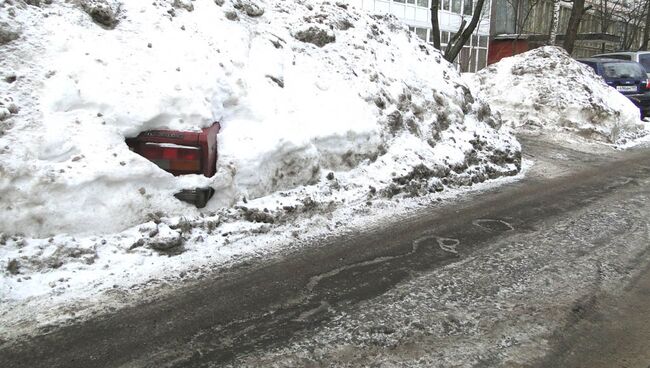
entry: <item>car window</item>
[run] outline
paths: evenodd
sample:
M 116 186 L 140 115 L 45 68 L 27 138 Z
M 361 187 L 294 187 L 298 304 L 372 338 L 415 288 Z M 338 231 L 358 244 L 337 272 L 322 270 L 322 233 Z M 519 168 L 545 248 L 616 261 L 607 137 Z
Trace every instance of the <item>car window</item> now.
M 604 63 L 603 68 L 605 77 L 610 78 L 638 78 L 642 79 L 646 77 L 645 72 L 638 63 L 633 63 L 610 62 L 612 63 Z
M 645 72 L 650 71 L 650 54 L 640 54 L 639 57 L 639 61 L 643 66 L 646 70 L 647 71 Z
M 623 60 L 632 60 L 632 56 L 631 55 L 621 54 L 606 54 L 599 57 L 605 58 L 609 58 Z

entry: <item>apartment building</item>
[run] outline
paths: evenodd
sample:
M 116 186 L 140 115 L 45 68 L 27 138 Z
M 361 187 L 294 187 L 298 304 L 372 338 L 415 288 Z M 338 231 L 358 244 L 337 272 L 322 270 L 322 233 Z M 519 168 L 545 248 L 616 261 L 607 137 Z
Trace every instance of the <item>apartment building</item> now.
M 580 24 L 573 53 L 573 57 L 586 57 L 600 53 L 624 50 L 636 51 L 641 46 L 645 16 L 639 6 L 645 6 L 643 2 L 627 1 L 608 2 L 601 0 L 587 0 L 585 13 Z M 489 63 L 496 62 L 501 58 L 525 51 L 548 43 L 553 12 L 553 0 L 493 0 L 491 19 L 491 37 Z M 571 11 L 571 3 L 561 2 L 556 45 L 561 45 L 568 25 Z
M 417 35 L 424 40 L 432 43 L 431 29 L 430 0 L 347 0 L 351 5 L 378 14 L 393 14 L 401 20 Z M 485 3 L 479 24 L 470 40 L 454 62 L 461 72 L 474 72 L 483 68 L 487 65 L 487 60 L 490 29 L 490 0 Z M 475 5 L 475 0 L 440 0 L 438 15 L 441 34 L 441 46 L 444 50 L 451 38 L 458 29 L 463 19 L 470 21 Z

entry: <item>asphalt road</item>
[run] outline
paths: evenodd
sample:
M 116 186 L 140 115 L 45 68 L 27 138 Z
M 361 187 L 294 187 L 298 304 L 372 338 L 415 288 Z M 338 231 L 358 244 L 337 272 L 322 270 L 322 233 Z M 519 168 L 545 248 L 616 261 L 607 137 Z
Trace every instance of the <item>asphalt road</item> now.
M 635 367 L 646 368 L 650 367 L 650 268 L 646 268 L 625 288 L 623 293 L 618 295 L 614 298 L 607 295 L 599 295 L 598 303 L 584 313 L 583 317 L 563 330 L 558 334 L 554 350 L 545 357 L 541 362 L 537 363 L 538 367 L 551 367 L 630 368 Z
M 263 365 L 263 358 L 243 361 L 242 357 L 258 355 L 294 343 L 343 315 L 422 275 L 469 260 L 494 244 L 512 237 L 535 236 L 541 223 L 550 224 L 562 217 L 613 198 L 616 203 L 633 199 L 642 206 L 650 188 L 644 184 L 650 181 L 650 150 L 627 152 L 608 150 L 594 155 L 549 143 L 525 139 L 526 156 L 539 162 L 538 168 L 522 181 L 468 196 L 452 203 L 434 204 L 398 222 L 348 235 L 289 254 L 281 255 L 262 264 L 247 265 L 184 287 L 172 294 L 78 324 L 64 327 L 39 336 L 0 344 L 0 367 L 191 367 L 231 365 Z M 633 275 L 621 297 L 597 291 L 593 297 L 599 303 L 585 303 L 576 318 L 562 319 L 562 327 L 547 338 L 548 345 L 529 362 L 508 364 L 496 360 L 485 365 L 531 366 L 648 367 L 650 346 L 649 274 L 646 257 L 630 265 L 627 274 Z M 347 366 L 369 365 L 377 358 L 367 357 L 362 360 L 347 360 Z M 308 366 L 291 360 L 277 360 L 279 366 Z M 312 366 L 340 365 L 333 362 L 309 360 Z M 636 218 L 635 233 L 646 223 Z M 452 239 L 434 234 L 454 234 Z M 624 228 L 617 237 L 626 237 Z

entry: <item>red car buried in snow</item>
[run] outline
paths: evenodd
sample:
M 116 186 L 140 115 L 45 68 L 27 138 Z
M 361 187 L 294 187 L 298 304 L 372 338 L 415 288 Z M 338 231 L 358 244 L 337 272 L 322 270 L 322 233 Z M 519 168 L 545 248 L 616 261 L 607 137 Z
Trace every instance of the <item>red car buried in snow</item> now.
M 176 176 L 188 174 L 202 174 L 208 178 L 215 174 L 218 155 L 217 150 L 217 135 L 220 129 L 220 124 L 216 121 L 213 125 L 198 132 L 166 130 L 152 130 L 143 132 L 134 138 L 127 138 L 126 143 L 130 150 L 148 159 L 164 170 Z M 214 193 L 214 189 L 209 187 L 201 188 L 187 189 L 175 194 L 177 199 L 194 204 L 199 208 L 203 208 Z

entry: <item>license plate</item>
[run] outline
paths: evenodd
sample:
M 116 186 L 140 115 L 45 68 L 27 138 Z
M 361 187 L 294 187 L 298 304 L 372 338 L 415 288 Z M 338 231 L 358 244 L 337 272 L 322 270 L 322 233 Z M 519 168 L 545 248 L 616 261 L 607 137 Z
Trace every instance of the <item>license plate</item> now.
M 637 92 L 637 86 L 635 85 L 633 86 L 617 86 L 616 89 L 621 92 Z

